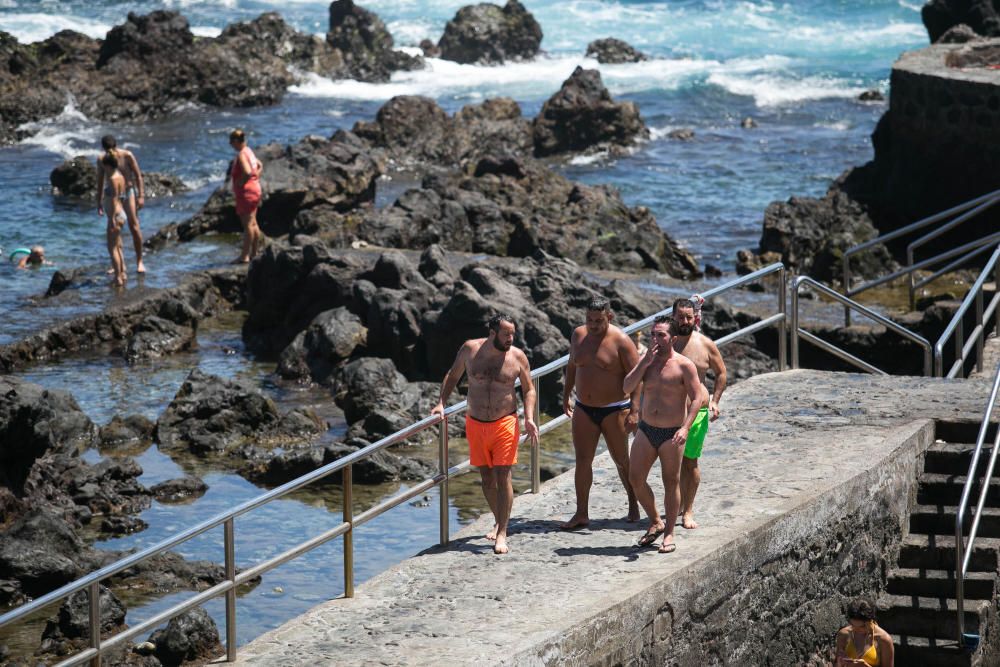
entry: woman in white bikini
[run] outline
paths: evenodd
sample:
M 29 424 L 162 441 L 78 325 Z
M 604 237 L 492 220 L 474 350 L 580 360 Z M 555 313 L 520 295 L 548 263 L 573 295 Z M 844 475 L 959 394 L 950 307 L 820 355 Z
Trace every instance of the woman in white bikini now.
M 124 286 L 126 278 L 124 259 L 121 243 L 121 230 L 126 221 L 126 216 L 123 205 L 123 201 L 126 196 L 126 187 L 125 178 L 119 170 L 119 160 L 111 150 L 107 150 L 100 161 L 100 167 L 103 171 L 104 181 L 102 191 L 98 193 L 98 215 L 107 214 L 107 245 L 114 274 L 114 283 L 119 286 Z

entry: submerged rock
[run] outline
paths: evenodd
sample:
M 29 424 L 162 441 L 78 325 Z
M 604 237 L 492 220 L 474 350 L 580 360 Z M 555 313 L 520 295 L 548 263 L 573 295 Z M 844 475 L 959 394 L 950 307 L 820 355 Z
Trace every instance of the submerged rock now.
M 152 442 L 155 423 L 141 415 L 130 415 L 126 417 L 122 417 L 115 415 L 109 423 L 101 427 L 99 431 L 99 443 L 102 453 L 109 453 L 117 450 L 130 448 L 136 445 L 148 444 Z
M 130 362 L 159 357 L 190 349 L 196 345 L 196 333 L 194 329 L 180 325 L 158 316 L 151 315 L 138 324 L 133 330 L 132 336 L 125 342 L 123 356 Z
M 495 4 L 484 3 L 462 7 L 447 24 L 438 45 L 443 59 L 464 63 L 502 64 L 507 61 L 531 59 L 539 53 L 543 33 L 540 25 L 518 0 L 509 0 L 502 8 Z
M 202 479 L 192 476 L 185 477 L 162 482 L 150 487 L 150 491 L 156 499 L 162 503 L 175 503 L 188 502 L 202 496 L 208 490 L 208 486 Z
M 534 152 L 537 157 L 601 147 L 619 147 L 633 144 L 636 140 L 649 137 L 649 132 L 634 102 L 615 102 L 604 85 L 599 72 L 577 67 L 558 92 L 546 101 L 534 123 L 533 130 Z
M 648 60 L 647 56 L 624 41 L 614 38 L 606 38 L 590 42 L 587 47 L 586 56 L 594 58 L 601 64 L 615 64 L 634 63 Z
M 306 420 L 290 420 L 280 414 L 275 403 L 247 382 L 240 380 L 225 380 L 195 369 L 189 375 L 157 423 L 156 440 L 164 451 L 188 451 L 197 455 L 219 454 L 247 441 L 273 442 L 315 435 L 324 430 L 321 420 L 309 411 Z

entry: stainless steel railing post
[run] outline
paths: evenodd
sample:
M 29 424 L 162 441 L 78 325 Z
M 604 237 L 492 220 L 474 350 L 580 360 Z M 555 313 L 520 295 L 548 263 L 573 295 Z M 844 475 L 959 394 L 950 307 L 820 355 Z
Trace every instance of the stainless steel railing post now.
M 236 589 L 235 585 L 236 575 L 235 557 L 234 518 L 231 517 L 224 522 L 224 554 L 225 576 L 234 585 L 225 593 L 225 621 L 227 661 L 232 662 L 237 660 L 236 621 Z
M 792 282 L 790 315 L 791 315 L 790 337 L 791 351 L 791 369 L 799 369 L 799 313 L 798 309 L 799 299 L 799 282 L 797 278 L 793 278 Z M 849 324 L 849 315 L 850 309 L 845 306 L 845 313 Z
M 778 361 L 779 371 L 783 371 L 786 369 L 787 357 L 787 291 L 786 270 L 783 268 L 778 271 L 778 310 L 783 316 L 778 326 Z
M 843 288 L 845 296 L 850 296 L 851 292 L 850 291 L 852 278 L 850 266 L 850 256 L 846 255 L 844 258 L 843 273 Z M 851 309 L 847 306 L 844 307 L 845 321 L 845 327 L 849 327 L 851 324 Z M 797 336 L 794 330 L 792 333 L 793 338 Z M 793 300 L 795 297 L 793 291 Z
M 995 264 L 994 281 L 994 286 L 995 296 L 1000 294 L 1000 260 Z M 994 330 L 995 334 L 1000 338 L 1000 307 L 995 309 L 994 316 L 995 317 Z
M 439 435 L 439 473 L 444 476 L 439 486 L 439 544 L 443 546 L 447 545 L 450 539 L 449 526 L 449 479 L 448 475 L 449 467 L 449 445 L 448 418 L 442 414 Z
M 959 371 L 964 378 L 964 362 L 963 358 L 964 340 L 964 322 L 960 319 L 957 324 L 955 335 L 955 355 L 956 361 L 959 365 Z
M 539 440 L 531 443 L 531 488 L 533 494 L 538 494 L 540 490 L 540 437 Z M 540 382 L 536 384 L 536 399 L 532 416 L 537 427 L 540 427 L 540 405 L 541 401 L 540 392 Z
M 979 333 L 976 338 L 976 370 L 981 373 L 983 371 L 984 351 L 984 345 L 986 333 L 985 324 L 983 321 L 984 308 L 983 295 L 983 289 L 981 286 L 975 297 L 975 320 Z
M 351 525 L 343 537 L 344 541 L 344 549 L 343 558 L 345 597 L 350 598 L 354 597 L 354 559 L 353 536 L 353 496 L 352 465 L 347 465 L 342 471 L 343 493 L 343 522 Z
M 908 285 L 909 307 L 911 312 L 915 310 L 915 288 L 914 273 L 912 270 L 908 275 Z M 907 266 L 912 267 L 914 263 L 914 252 L 912 246 L 907 246 Z
M 91 648 L 95 649 L 97 653 L 90 661 L 91 667 L 101 667 L 102 661 L 100 652 L 101 644 L 101 621 L 100 598 L 100 583 L 96 581 L 89 586 L 89 627 Z

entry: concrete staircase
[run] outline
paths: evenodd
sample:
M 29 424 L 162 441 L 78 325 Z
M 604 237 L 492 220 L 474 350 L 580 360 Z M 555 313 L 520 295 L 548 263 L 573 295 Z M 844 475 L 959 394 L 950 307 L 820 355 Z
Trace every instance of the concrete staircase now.
M 938 441 L 925 454 L 924 471 L 919 478 L 917 503 L 910 515 L 909 534 L 903 541 L 895 568 L 888 573 L 886 592 L 878 601 L 878 621 L 893 636 L 896 648 L 895 664 L 900 665 L 918 665 L 922 667 L 980 665 L 983 646 L 971 653 L 957 643 L 954 529 L 957 509 L 974 445 Z M 990 481 L 987 503 L 982 516 L 965 585 L 965 632 L 983 634 L 983 641 L 996 641 L 988 630 L 995 623 L 1000 557 L 1000 480 Z M 978 473 L 984 472 L 989 450 L 984 449 Z M 973 497 L 978 500 L 979 488 L 973 487 Z M 967 529 L 970 523 L 967 510 Z

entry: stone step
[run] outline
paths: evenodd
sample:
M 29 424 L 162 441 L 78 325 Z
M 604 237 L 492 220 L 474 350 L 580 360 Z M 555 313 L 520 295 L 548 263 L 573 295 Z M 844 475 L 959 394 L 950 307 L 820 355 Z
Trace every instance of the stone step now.
M 905 595 L 884 595 L 878 599 L 878 623 L 889 632 L 903 632 L 921 637 L 955 641 L 958 630 L 956 601 L 952 599 L 931 597 L 917 597 Z M 964 611 L 965 633 L 978 633 L 981 620 L 985 618 L 990 602 L 983 600 L 966 600 Z
M 903 539 L 897 563 L 899 568 L 914 569 L 954 570 L 955 561 L 954 536 L 948 535 L 909 534 Z M 972 555 L 969 562 L 968 572 L 996 572 L 1000 561 L 1000 538 L 977 538 L 974 544 Z
M 925 505 L 957 505 L 961 498 L 962 491 L 966 481 L 966 475 L 953 475 L 930 473 L 922 473 L 919 478 L 917 497 L 917 503 Z M 995 477 L 989 481 L 987 494 L 986 505 L 992 507 L 1000 507 L 1000 478 Z M 974 504 L 978 502 L 981 487 L 979 481 L 973 485 L 971 498 L 970 502 Z
M 897 568 L 889 571 L 887 578 L 886 592 L 892 595 L 916 596 L 945 598 L 956 596 L 956 585 L 953 570 L 933 570 L 909 568 Z M 966 577 L 964 587 L 964 595 L 967 600 L 992 600 L 996 584 L 996 574 L 992 572 L 969 572 Z
M 963 667 L 972 664 L 972 654 L 956 643 L 955 638 L 947 639 L 939 639 L 908 635 L 901 635 L 893 634 L 895 664 L 903 666 L 936 667 Z
M 925 505 L 917 505 L 910 514 L 909 527 L 910 533 L 923 534 L 950 535 L 954 534 L 958 506 Z M 994 507 L 984 507 L 977 531 L 977 537 L 1000 538 L 1000 508 Z M 974 507 L 966 508 L 963 524 L 964 535 L 968 537 L 968 531 L 971 527 Z
M 967 475 L 975 444 L 959 443 L 936 442 L 926 451 L 925 456 L 924 472 L 949 475 Z M 985 473 L 986 468 L 992 447 L 984 447 L 981 453 L 979 463 L 977 467 L 977 474 L 981 475 Z

